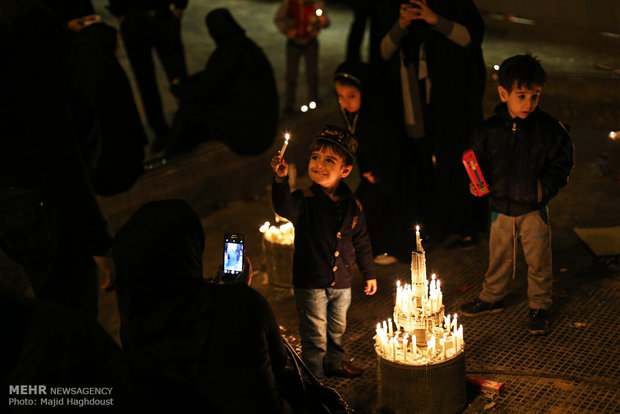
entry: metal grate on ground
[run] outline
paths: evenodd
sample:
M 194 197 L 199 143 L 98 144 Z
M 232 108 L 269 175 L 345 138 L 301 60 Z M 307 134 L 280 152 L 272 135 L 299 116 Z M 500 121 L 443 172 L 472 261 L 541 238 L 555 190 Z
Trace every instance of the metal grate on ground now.
M 464 413 L 490 412 L 513 413 L 611 413 L 620 410 L 620 346 L 616 338 L 620 317 L 614 304 L 620 292 L 617 278 L 585 280 L 568 272 L 559 272 L 554 284 L 554 304 L 550 313 L 551 333 L 544 337 L 530 337 L 527 332 L 526 266 L 520 256 L 516 279 L 512 281 L 504 312 L 477 318 L 460 318 L 464 326 L 466 349 L 466 370 L 473 375 L 504 383 L 501 395 L 493 399 L 470 392 Z M 373 345 L 374 326 L 391 315 L 397 278 L 405 282 L 410 276 L 409 265 L 397 264 L 378 268 L 378 293 L 372 297 L 363 296 L 361 277 L 354 278 L 352 305 L 349 311 L 345 346 L 347 357 L 367 371 L 360 379 L 328 378 L 327 384 L 336 387 L 357 413 L 371 413 L 376 411 L 376 356 Z M 476 297 L 479 292 L 488 260 L 488 242 L 481 242 L 479 247 L 470 253 L 440 248 L 426 255 L 429 273 L 435 271 L 442 282 L 446 312 L 454 313 L 464 303 Z M 266 291 L 280 324 L 286 327 L 288 335 L 298 341 L 297 317 L 292 293 L 281 291 L 280 297 L 276 299 Z M 491 410 L 483 410 L 483 404 L 490 402 L 496 403 Z M 561 263 L 564 252 L 557 252 L 555 261 Z

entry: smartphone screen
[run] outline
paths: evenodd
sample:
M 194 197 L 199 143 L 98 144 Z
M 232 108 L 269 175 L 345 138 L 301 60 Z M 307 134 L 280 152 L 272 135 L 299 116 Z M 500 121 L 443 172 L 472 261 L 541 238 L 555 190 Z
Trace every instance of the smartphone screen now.
M 224 239 L 224 248 L 223 267 L 224 273 L 230 276 L 237 276 L 242 273 L 244 261 L 244 235 L 241 234 L 227 233 Z

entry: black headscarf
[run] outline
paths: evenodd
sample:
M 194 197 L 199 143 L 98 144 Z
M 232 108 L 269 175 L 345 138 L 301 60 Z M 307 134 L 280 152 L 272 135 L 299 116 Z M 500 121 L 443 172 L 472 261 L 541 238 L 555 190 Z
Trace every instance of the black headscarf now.
M 132 309 L 138 312 L 149 312 L 152 307 L 159 306 L 164 302 L 172 301 L 201 282 L 202 276 L 202 255 L 205 243 L 200 220 L 189 204 L 182 200 L 160 200 L 142 205 L 117 234 L 113 254 L 117 272 L 119 295 L 129 294 Z
M 231 15 L 228 9 L 223 8 L 219 8 L 208 13 L 205 19 L 205 22 L 211 36 L 218 47 L 224 44 L 231 39 L 239 35 L 243 35 L 244 31 Z

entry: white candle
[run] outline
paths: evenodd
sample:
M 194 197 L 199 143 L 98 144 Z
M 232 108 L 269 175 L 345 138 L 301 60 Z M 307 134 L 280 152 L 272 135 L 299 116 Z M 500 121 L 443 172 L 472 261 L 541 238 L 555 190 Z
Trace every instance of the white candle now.
M 453 316 L 452 325 L 452 329 L 455 330 L 457 329 L 457 315 L 456 312 Z
M 392 320 L 391 318 L 388 318 L 388 335 L 391 337 L 393 335 L 393 331 Z
M 379 347 L 380 347 L 381 343 L 380 329 L 380 323 L 378 323 L 377 326 L 376 330 L 376 334 L 375 339 L 376 337 L 376 346 Z
M 413 359 L 415 359 L 417 354 L 417 349 L 416 338 L 415 334 L 412 334 L 411 339 L 412 349 L 412 353 Z
M 395 338 L 391 338 L 392 348 L 392 352 L 393 360 L 396 361 L 396 342 Z
M 403 361 L 406 362 L 407 360 L 407 340 L 408 334 L 405 334 L 403 340 Z
M 285 140 L 283 145 L 280 151 L 280 158 L 283 158 L 285 152 L 289 142 L 290 137 L 291 137 L 289 133 L 288 132 L 284 134 Z
M 422 247 L 421 242 L 419 229 L 420 229 L 419 225 L 416 225 L 416 251 L 420 252 L 422 251 Z

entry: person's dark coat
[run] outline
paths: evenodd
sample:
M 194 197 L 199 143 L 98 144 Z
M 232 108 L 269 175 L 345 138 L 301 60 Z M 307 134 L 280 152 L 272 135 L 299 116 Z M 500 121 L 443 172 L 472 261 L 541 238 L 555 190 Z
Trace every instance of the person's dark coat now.
M 272 199 L 274 211 L 292 222 L 295 227 L 295 248 L 293 262 L 293 286 L 304 289 L 319 289 L 331 287 L 338 289 L 350 288 L 353 274 L 352 266 L 356 262 L 365 280 L 375 279 L 372 251 L 367 230 L 365 218 L 360 205 L 346 184 L 341 182 L 337 190 L 341 200 L 337 203 L 327 196 L 318 184 L 314 184 L 308 188 L 295 190 L 292 194 L 287 180 L 281 183 L 272 182 Z
M 205 242 L 200 220 L 186 201 L 165 200 L 143 204 L 117 234 L 113 254 L 117 270 L 119 311 L 121 316 L 121 341 L 129 363 L 137 378 L 143 385 L 143 399 L 157 411 L 168 409 L 191 412 L 284 413 L 290 408 L 279 393 L 275 378 L 284 368 L 286 356 L 277 324 L 267 301 L 256 291 L 244 284 L 224 285 L 211 284 L 202 278 L 202 254 Z
M 172 134 L 172 148 L 190 146 L 198 142 L 212 139 L 222 141 L 235 152 L 244 155 L 257 155 L 268 149 L 275 139 L 278 119 L 278 98 L 272 66 L 263 52 L 244 32 L 227 9 L 215 9 L 207 15 L 206 22 L 209 32 L 217 46 L 209 58 L 204 70 L 189 77 L 186 81 L 171 87 L 172 93 L 180 99 L 180 104 Z
M 488 119 L 475 133 L 472 145 L 480 165 L 482 172 L 490 187 L 490 203 L 492 210 L 510 216 L 517 216 L 541 209 L 558 193 L 559 189 L 566 185 L 573 166 L 573 145 L 568 133 L 562 124 L 538 108 L 525 119 L 513 118 L 509 115 L 506 104 L 501 102 L 496 108 L 495 115 Z M 540 181 L 542 193 L 542 200 L 538 201 L 538 181 Z

